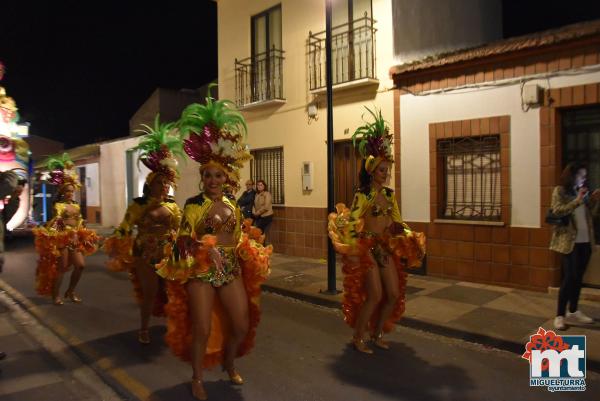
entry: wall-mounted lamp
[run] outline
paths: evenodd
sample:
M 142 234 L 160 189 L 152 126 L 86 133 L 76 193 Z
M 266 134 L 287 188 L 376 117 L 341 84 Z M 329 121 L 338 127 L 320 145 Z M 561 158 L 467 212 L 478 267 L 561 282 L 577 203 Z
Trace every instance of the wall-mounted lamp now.
M 309 119 L 309 123 L 310 121 L 311 120 L 318 120 L 318 104 L 316 100 L 313 101 L 307 105 L 307 112 Z

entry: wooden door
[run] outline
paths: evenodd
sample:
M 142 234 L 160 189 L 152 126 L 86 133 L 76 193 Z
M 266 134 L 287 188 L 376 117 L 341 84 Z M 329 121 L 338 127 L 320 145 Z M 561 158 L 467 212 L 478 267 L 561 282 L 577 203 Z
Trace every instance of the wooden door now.
M 343 203 L 350 207 L 356 190 L 359 185 L 358 175 L 360 170 L 360 157 L 352 145 L 351 140 L 335 142 L 334 147 L 335 195 L 335 203 Z

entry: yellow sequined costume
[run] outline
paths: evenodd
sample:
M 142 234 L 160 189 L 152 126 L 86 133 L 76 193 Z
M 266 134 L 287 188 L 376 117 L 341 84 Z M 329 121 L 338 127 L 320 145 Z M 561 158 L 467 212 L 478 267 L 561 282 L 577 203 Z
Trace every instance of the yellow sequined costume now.
M 173 199 L 168 198 L 164 202 L 153 198 L 136 198 L 128 207 L 124 220 L 115 230 L 114 234 L 105 241 L 103 249 L 109 255 L 108 268 L 113 271 L 127 271 L 134 289 L 134 295 L 139 305 L 142 301 L 142 291 L 140 282 L 135 269 L 135 263 L 142 263 L 149 269 L 155 269 L 155 265 L 170 257 L 173 246 L 181 219 L 181 211 Z M 161 279 L 159 290 L 153 309 L 153 315 L 158 316 L 164 315 L 164 306 L 167 300 L 165 286 Z M 152 217 L 149 212 L 163 206 L 169 213 L 168 219 L 158 220 Z M 137 233 L 134 237 L 134 227 L 137 227 Z
M 357 316 L 361 306 L 366 299 L 365 277 L 370 268 L 385 268 L 381 260 L 386 255 L 390 255 L 398 272 L 399 284 L 399 297 L 394 310 L 383 326 L 384 332 L 390 332 L 395 321 L 399 320 L 405 309 L 406 268 L 415 268 L 420 266 L 425 252 L 425 235 L 411 230 L 403 221 L 392 190 L 384 187 L 380 190 L 387 203 L 387 207 L 382 207 L 376 203 L 378 192 L 373 189 L 368 193 L 356 192 L 351 209 L 340 203 L 336 206 L 337 212 L 329 215 L 328 227 L 329 235 L 337 252 L 343 256 L 344 290 L 342 307 L 345 320 L 351 327 L 355 326 Z M 374 217 L 389 216 L 393 223 L 384 233 L 365 232 L 363 218 L 368 212 Z M 374 332 L 385 299 L 382 299 L 369 323 L 369 331 Z
M 54 207 L 54 217 L 45 225 L 33 229 L 36 249 L 39 255 L 38 265 L 36 273 L 36 292 L 41 295 L 51 295 L 53 286 L 59 272 L 58 262 L 62 250 L 66 248 L 71 251 L 81 252 L 85 256 L 93 254 L 98 248 L 99 237 L 94 230 L 87 229 L 81 214 L 79 205 L 75 202 L 55 202 Z M 75 220 L 75 225 L 66 225 L 65 220 Z
M 207 196 L 201 194 L 188 200 L 184 208 L 182 221 L 172 256 L 158 267 L 158 274 L 168 280 L 167 286 L 169 302 L 166 308 L 168 319 L 168 331 L 165 339 L 174 354 L 188 362 L 191 358 L 191 325 L 187 295 L 184 284 L 189 280 L 198 279 L 217 287 L 227 284 L 241 274 L 248 298 L 250 324 L 247 336 L 239 347 L 237 356 L 241 356 L 249 352 L 253 346 L 257 326 L 260 319 L 260 285 L 267 277 L 270 271 L 269 261 L 272 248 L 260 245 L 263 239 L 259 230 L 251 226 L 249 221 L 242 223 L 240 210 L 234 199 L 223 196 L 222 201 L 232 212 L 232 216 L 218 228 L 232 233 L 237 243 L 235 247 L 222 247 L 217 244 L 214 230 L 208 216 L 213 203 Z M 222 363 L 224 349 L 228 336 L 227 318 L 216 296 L 212 314 L 212 326 L 203 365 L 209 367 Z M 215 249 L 222 254 L 224 264 L 222 269 L 218 269 L 211 260 L 209 253 Z

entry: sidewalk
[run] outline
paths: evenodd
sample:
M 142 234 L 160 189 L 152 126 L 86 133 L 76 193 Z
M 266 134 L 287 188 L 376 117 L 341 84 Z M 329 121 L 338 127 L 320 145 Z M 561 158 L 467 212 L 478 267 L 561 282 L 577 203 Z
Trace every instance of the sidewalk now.
M 0 350 L 6 352 L 7 357 L 0 362 L 0 399 L 20 401 L 58 400 L 67 401 L 94 401 L 98 400 L 115 401 L 122 399 L 110 388 L 88 367 L 60 340 L 44 326 L 40 324 L 34 316 L 15 301 L 13 297 L 4 291 L 0 291 Z
M 539 327 L 552 331 L 557 295 L 520 290 L 504 287 L 443 279 L 409 274 L 406 292 L 406 312 L 399 324 L 405 326 L 454 337 L 522 354 L 526 343 Z M 326 306 L 337 307 L 341 305 L 342 295 L 329 295 L 322 293 L 327 287 L 327 268 L 325 261 L 274 254 L 272 260 L 272 274 L 263 286 L 264 290 L 273 292 Z M 560 335 L 586 335 L 587 345 L 587 368 L 600 372 L 600 304 L 598 300 L 600 290 L 587 290 L 585 298 L 595 298 L 596 301 L 581 299 L 581 310 L 597 320 L 593 325 L 572 326 Z M 338 290 L 343 290 L 341 269 L 338 264 L 336 276 Z
M 539 327 L 553 331 L 553 321 L 556 308 L 557 290 L 553 289 L 547 293 L 520 290 L 504 287 L 409 274 L 406 292 L 406 311 L 399 324 L 405 326 L 507 350 L 521 355 L 530 336 L 536 333 Z M 343 294 L 331 295 L 322 293 L 327 289 L 327 268 L 325 260 L 287 256 L 282 254 L 274 254 L 272 258 L 272 274 L 263 286 L 263 290 L 272 292 L 328 307 L 340 308 Z M 592 325 L 570 326 L 568 330 L 558 333 L 566 335 L 587 335 L 587 367 L 600 373 L 600 289 L 583 289 L 580 303 L 581 309 L 597 321 Z M 343 289 L 341 268 L 338 263 L 336 275 L 338 292 Z M 112 232 L 112 228 L 94 227 L 100 235 L 109 236 Z

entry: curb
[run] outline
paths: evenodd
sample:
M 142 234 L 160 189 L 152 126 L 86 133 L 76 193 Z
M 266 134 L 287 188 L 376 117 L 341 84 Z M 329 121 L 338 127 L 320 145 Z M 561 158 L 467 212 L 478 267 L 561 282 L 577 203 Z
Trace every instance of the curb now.
M 524 351 L 525 344 L 513 341 L 467 331 L 408 317 L 403 317 L 400 321 L 395 324 L 409 328 L 428 332 L 439 335 L 458 339 L 510 352 L 520 356 Z M 303 293 L 288 289 L 274 286 L 267 284 L 262 284 L 262 291 L 290 297 L 302 301 L 325 307 L 339 309 L 341 308 L 341 302 L 333 299 L 328 299 L 326 295 L 320 296 L 321 295 Z M 600 361 L 587 358 L 586 368 L 600 374 Z
M 39 347 L 49 354 L 72 376 L 71 380 L 76 380 L 96 394 L 103 400 L 110 401 L 118 401 L 124 399 L 125 394 L 121 393 L 107 382 L 104 377 L 97 369 L 86 362 L 74 346 L 64 339 L 62 335 L 44 322 L 41 318 L 43 316 L 35 306 L 17 290 L 0 278 L 0 303 L 5 305 L 13 316 L 19 316 L 25 321 L 23 317 L 27 316 L 28 322 L 23 325 L 23 331 L 35 341 Z
M 68 330 L 50 318 L 26 297 L 16 289 L 0 278 L 0 290 L 4 290 L 8 298 L 12 299 L 18 307 L 33 318 L 40 327 L 47 331 L 65 346 L 67 351 L 71 354 L 70 359 L 74 358 L 81 364 L 83 369 L 88 370 L 90 375 L 94 375 L 99 381 L 95 387 L 92 382 L 92 388 L 100 386 L 98 393 L 106 392 L 110 395 L 101 398 L 108 401 L 137 400 L 161 400 L 153 395 L 144 385 L 131 377 L 123 370 L 114 364 L 111 358 L 101 357 L 95 350 L 84 344 L 77 338 L 69 334 Z M 35 339 L 42 344 L 41 340 Z

